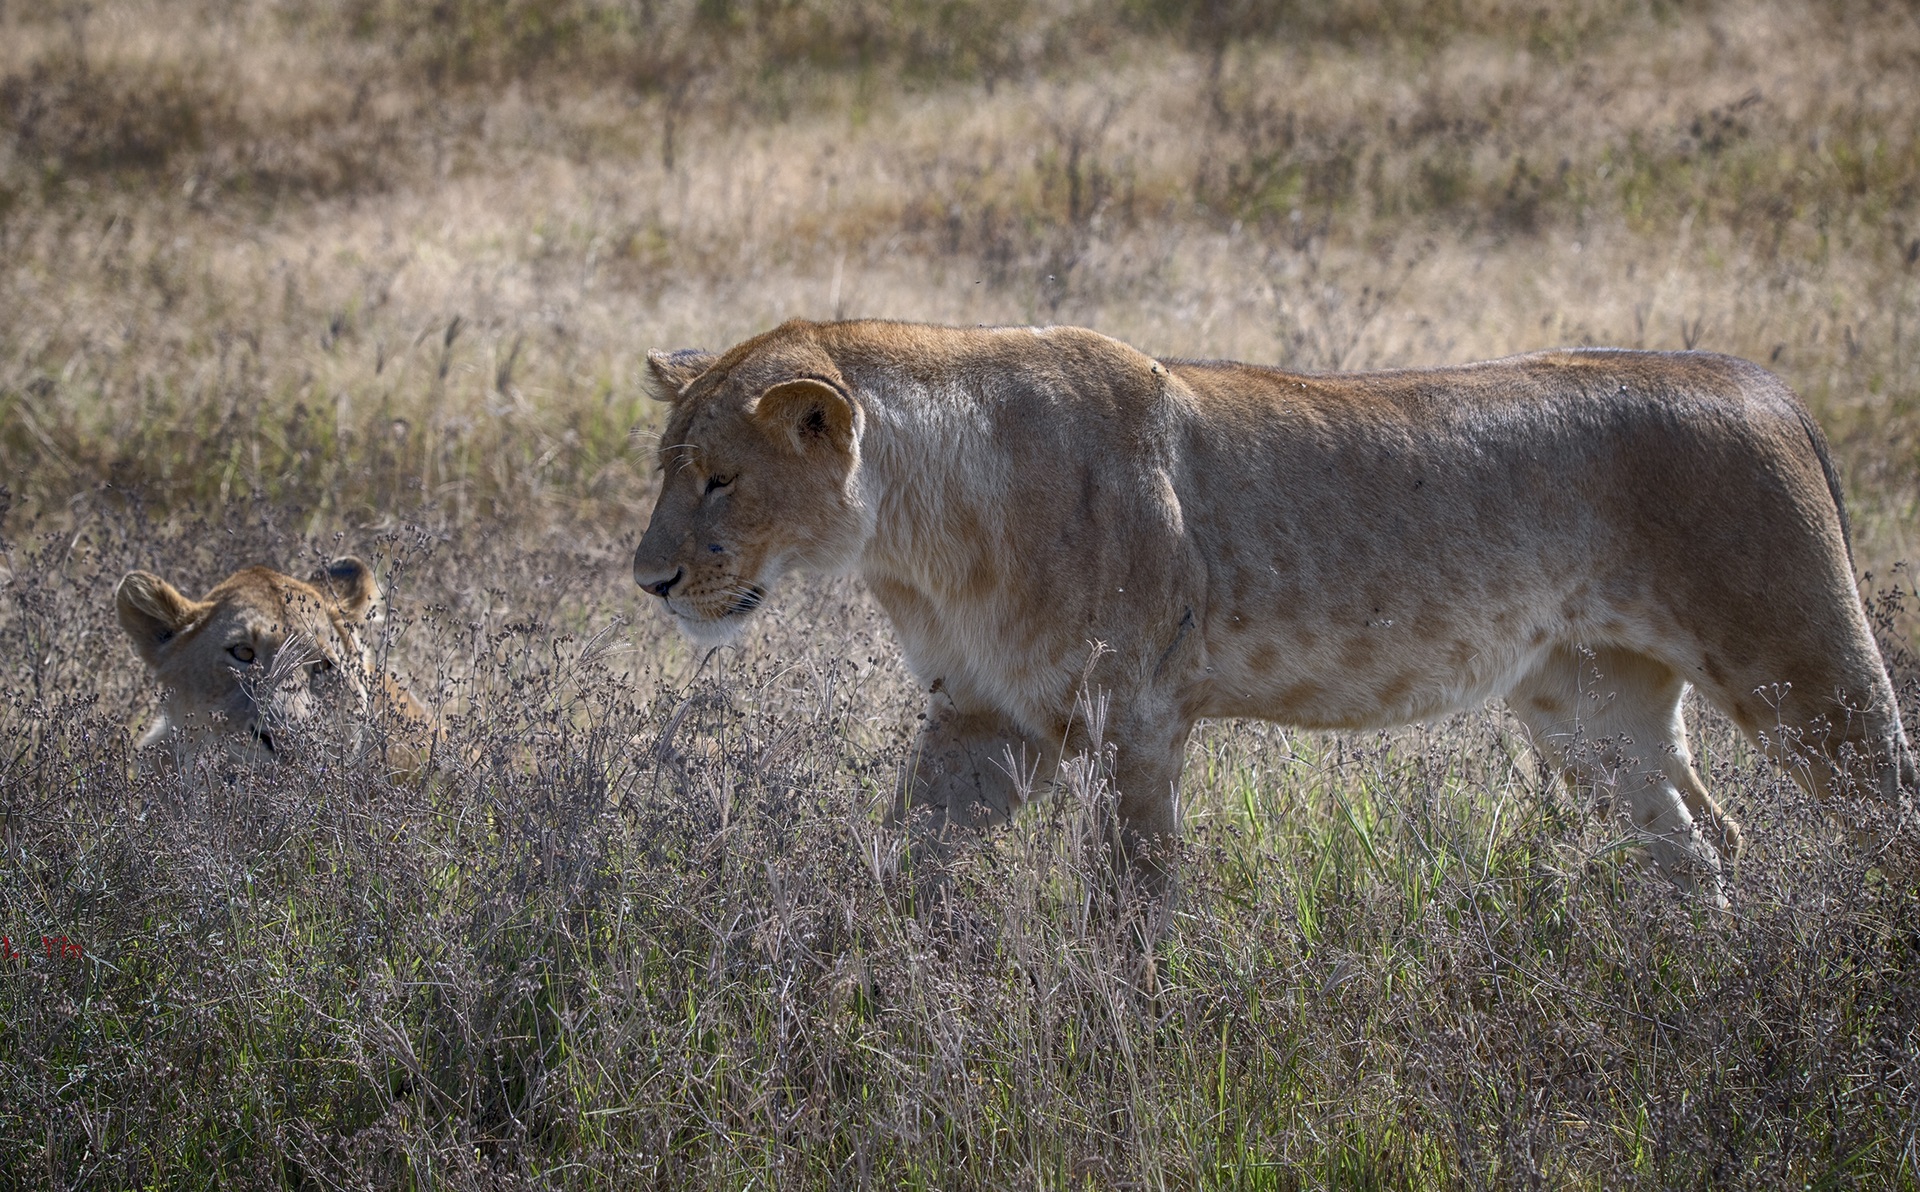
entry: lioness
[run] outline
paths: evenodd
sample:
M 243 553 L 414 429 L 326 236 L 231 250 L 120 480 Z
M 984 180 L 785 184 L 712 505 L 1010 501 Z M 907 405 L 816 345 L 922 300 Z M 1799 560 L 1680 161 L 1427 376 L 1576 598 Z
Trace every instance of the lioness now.
M 1085 685 L 1107 693 L 1125 849 L 1150 882 L 1162 879 L 1147 842 L 1176 833 L 1183 748 L 1197 718 L 1248 716 L 1325 730 L 1386 727 L 1505 699 L 1547 759 L 1614 796 L 1660 868 L 1721 901 L 1720 853 L 1702 827 L 1739 839 L 1692 769 L 1680 698 L 1690 682 L 1813 790 L 1866 789 L 1910 824 L 1915 763 L 1855 586 L 1845 514 L 1824 439 L 1798 398 L 1764 369 L 1723 355 L 1602 350 L 1551 351 L 1452 368 L 1318 376 L 1238 363 L 1154 359 L 1108 337 L 1077 328 L 958 329 L 883 322 L 792 322 L 721 353 L 649 354 L 651 389 L 673 405 L 661 442 L 662 492 L 634 559 L 635 577 L 698 642 L 725 640 L 790 568 L 858 569 L 896 626 L 913 672 L 933 689 L 902 806 L 926 807 L 933 827 L 1001 820 L 1019 798 L 1008 753 L 1049 764 L 1089 744 L 1075 701 Z
M 378 615 L 381 593 L 370 569 L 360 559 L 348 557 L 331 561 L 304 581 L 260 565 L 236 571 L 196 602 L 153 573 L 133 570 L 120 581 L 115 596 L 119 622 L 165 689 L 160 715 L 136 743 L 139 750 L 158 748 L 175 763 L 213 752 L 237 760 L 260 761 L 284 754 L 301 728 L 325 713 L 343 713 L 363 721 L 371 714 L 387 721 L 386 761 L 397 771 L 413 771 L 423 764 L 431 736 L 430 718 L 394 676 L 377 670 L 363 626 Z

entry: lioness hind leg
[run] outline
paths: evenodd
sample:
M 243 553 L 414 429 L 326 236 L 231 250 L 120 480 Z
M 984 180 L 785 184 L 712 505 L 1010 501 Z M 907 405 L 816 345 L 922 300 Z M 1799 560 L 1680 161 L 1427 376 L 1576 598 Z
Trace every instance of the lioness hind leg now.
M 1837 793 L 1848 797 L 1833 808 L 1847 821 L 1858 842 L 1882 854 L 1900 838 L 1900 857 L 1885 858 L 1897 868 L 1911 867 L 1917 826 L 1913 799 L 1919 777 L 1889 680 L 1862 618 L 1856 626 L 1806 626 L 1800 634 L 1816 640 L 1794 642 L 1789 659 L 1763 658 L 1736 675 L 1714 674 L 1723 668 L 1714 664 L 1701 688 L 1772 759 L 1809 792 L 1824 801 Z
M 1693 888 L 1723 906 L 1720 854 L 1701 829 L 1716 826 L 1729 855 L 1738 850 L 1739 828 L 1712 800 L 1692 766 L 1680 704 L 1685 685 L 1673 668 L 1643 654 L 1608 646 L 1581 650 L 1566 645 L 1555 649 L 1508 693 L 1507 702 L 1526 727 L 1533 743 L 1552 763 L 1613 798 L 1637 829 L 1653 863 L 1681 886 Z

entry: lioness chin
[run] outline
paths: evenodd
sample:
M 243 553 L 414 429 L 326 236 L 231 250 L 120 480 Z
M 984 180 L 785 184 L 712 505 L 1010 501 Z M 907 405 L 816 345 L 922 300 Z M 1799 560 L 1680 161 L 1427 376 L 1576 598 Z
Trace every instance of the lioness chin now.
M 164 687 L 161 712 L 136 745 L 140 757 L 186 768 L 209 757 L 229 762 L 271 762 L 296 749 L 327 716 L 344 717 L 358 730 L 371 718 L 382 720 L 384 763 L 394 771 L 415 771 L 425 762 L 433 729 L 426 713 L 396 678 L 375 668 L 366 626 L 377 617 L 381 594 L 370 569 L 359 559 L 346 556 L 322 566 L 304 581 L 260 565 L 239 570 L 212 588 L 202 600 L 191 600 L 159 576 L 140 570 L 125 575 L 115 592 L 116 613 L 137 652 Z
M 1150 883 L 1164 878 L 1151 842 L 1176 834 L 1183 748 L 1196 719 L 1245 716 L 1318 729 L 1393 726 L 1504 699 L 1549 762 L 1612 797 L 1662 870 L 1722 902 L 1720 849 L 1739 838 L 1692 768 L 1680 699 L 1690 683 L 1814 792 L 1859 792 L 1901 827 L 1913 822 L 1914 760 L 1855 586 L 1843 504 L 1823 437 L 1799 400 L 1767 371 L 1715 354 L 1568 349 L 1443 369 L 1307 376 L 1243 363 L 1157 360 L 1090 330 L 790 322 L 724 352 L 650 353 L 650 388 L 673 406 L 661 439 L 662 491 L 634 560 L 635 578 L 699 641 L 723 639 L 791 568 L 857 569 L 894 622 L 913 671 L 933 692 L 898 811 L 924 809 L 931 830 L 1004 820 L 1021 796 L 1008 755 L 1055 764 L 1089 746 L 1075 701 L 1087 687 L 1107 693 L 1125 851 Z

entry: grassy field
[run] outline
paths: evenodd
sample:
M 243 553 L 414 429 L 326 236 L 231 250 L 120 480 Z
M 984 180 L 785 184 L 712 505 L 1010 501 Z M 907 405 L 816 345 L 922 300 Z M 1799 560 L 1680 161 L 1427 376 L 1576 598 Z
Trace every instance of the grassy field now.
M 1587 799 L 1544 779 L 1500 710 L 1368 737 L 1222 722 L 1194 738 L 1179 913 L 1149 958 L 1103 905 L 1088 834 L 1098 768 L 960 861 L 946 908 L 919 905 L 896 837 L 880 827 L 921 703 L 878 608 L 848 581 L 788 582 L 744 643 L 703 665 L 632 585 L 628 562 L 652 501 L 654 407 L 637 385 L 647 347 L 724 346 L 793 315 L 1088 324 L 1155 352 L 1332 368 L 1451 362 L 1564 343 L 1713 348 L 1768 363 L 1807 399 L 1835 445 L 1878 626 L 1912 726 L 1920 709 L 1912 559 L 1920 559 L 1920 21 L 1905 3 L 1311 0 L 1298 4 L 937 0 L 344 0 L 0 0 L 0 1108 L 0 1183 L 45 1187 L 1920 1188 L 1920 908 L 1706 708 L 1694 709 L 1707 780 L 1748 829 L 1725 918 L 1636 866 Z M 421 781 L 389 782 L 333 754 L 212 785 L 134 774 L 130 741 L 158 703 L 110 607 L 119 575 L 142 566 L 197 593 L 243 563 L 295 569 L 346 551 L 377 560 L 391 599 L 382 652 L 448 726 L 442 764 Z

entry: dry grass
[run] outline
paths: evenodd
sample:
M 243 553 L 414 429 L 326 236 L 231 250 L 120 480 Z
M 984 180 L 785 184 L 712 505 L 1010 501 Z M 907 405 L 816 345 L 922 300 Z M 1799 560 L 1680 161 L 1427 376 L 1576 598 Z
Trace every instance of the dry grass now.
M 1713 784 L 1750 827 L 1730 921 L 1714 921 L 1626 861 L 1575 795 L 1541 782 L 1500 713 L 1363 739 L 1216 724 L 1191 747 L 1185 893 L 1150 982 L 1082 863 L 1098 774 L 965 860 L 947 910 L 917 906 L 894 840 L 877 827 L 918 706 L 882 617 L 854 586 L 792 583 L 751 640 L 702 669 L 631 588 L 626 559 L 650 504 L 649 408 L 633 374 L 647 346 L 724 345 L 792 314 L 1087 323 L 1159 352 L 1347 367 L 1452 361 L 1566 342 L 1708 347 L 1768 362 L 1807 397 L 1835 441 L 1911 724 L 1919 671 L 1906 656 L 1920 455 L 1920 24 L 1903 5 L 1369 3 L 1258 5 L 761 4 L 132 0 L 109 6 L 0 4 L 0 657 L 0 930 L 21 954 L 0 963 L 0 1170 L 41 1185 L 1170 1187 L 1913 1186 L 1920 1180 L 1920 950 L 1912 891 L 1888 888 L 1804 801 L 1710 717 L 1701 740 Z M 445 764 L 422 784 L 390 785 L 333 760 L 198 785 L 130 775 L 129 729 L 153 704 L 109 609 L 118 574 L 140 565 L 198 589 L 242 562 L 296 563 L 343 546 L 379 558 L 393 596 L 393 660 L 451 725 Z

